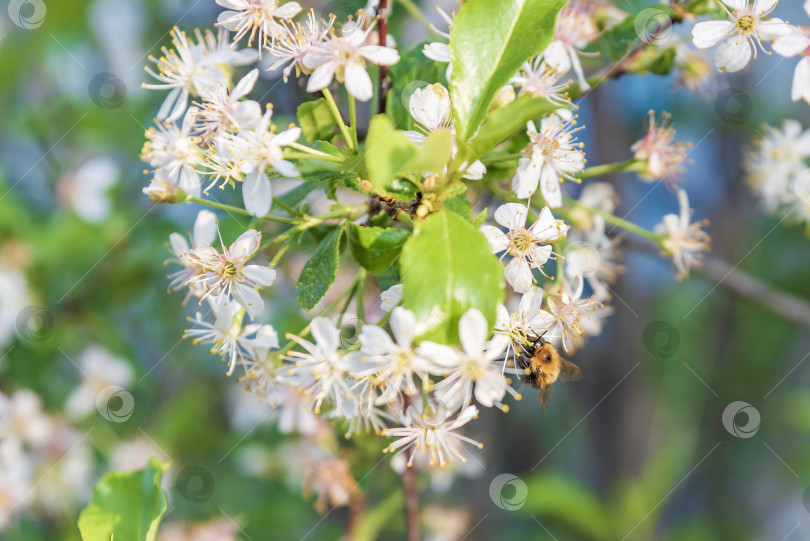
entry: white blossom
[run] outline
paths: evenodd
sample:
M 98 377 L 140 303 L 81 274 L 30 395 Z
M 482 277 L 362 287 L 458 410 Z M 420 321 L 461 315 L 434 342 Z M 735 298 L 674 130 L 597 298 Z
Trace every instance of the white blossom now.
M 552 255 L 552 248 L 550 244 L 557 242 L 566 235 L 569 228 L 563 221 L 554 218 L 549 207 L 544 207 L 537 219 L 527 230 L 525 226 L 528 213 L 526 206 L 518 203 L 507 203 L 497 209 L 494 216 L 496 222 L 509 230 L 505 233 L 495 226 L 483 225 L 481 231 L 489 241 L 494 253 L 502 253 L 501 260 L 507 255 L 513 256 L 505 268 L 505 277 L 516 292 L 523 293 L 528 292 L 533 282 L 532 267 L 542 271 L 542 267 Z
M 296 142 L 301 135 L 301 128 L 293 127 L 277 133 L 271 130 L 272 108 L 268 108 L 254 129 L 241 131 L 235 136 L 231 135 L 221 143 L 228 148 L 229 158 L 244 175 L 242 192 L 245 209 L 254 216 L 265 216 L 272 206 L 272 189 L 267 170 L 271 169 L 286 177 L 301 177 L 294 164 L 283 157 L 283 147 Z
M 324 403 L 334 406 L 336 415 L 345 417 L 348 412 L 355 413 L 352 403 L 357 400 L 352 389 L 353 385 L 347 380 L 359 358 L 359 352 L 346 353 L 340 350 L 340 338 L 338 329 L 332 321 L 324 317 L 314 317 L 310 326 L 315 343 L 287 333 L 286 337 L 304 348 L 305 352 L 291 351 L 284 358 L 289 364 L 279 369 L 277 375 L 283 383 L 293 386 L 308 395 L 311 409 L 318 415 Z
M 545 312 L 542 308 L 544 292 L 536 287 L 532 287 L 525 294 L 521 295 L 517 312 L 511 312 L 501 303 L 497 307 L 496 321 L 494 331 L 495 336 L 504 336 L 508 342 L 504 357 L 503 371 L 507 364 L 507 360 L 520 354 L 521 349 L 530 345 L 535 339 L 543 334 L 545 322 L 548 321 L 543 317 Z
M 286 35 L 286 28 L 276 19 L 290 19 L 300 12 L 302 8 L 299 3 L 294 1 L 279 5 L 278 0 L 216 0 L 217 4 L 227 9 L 218 15 L 217 24 L 235 33 L 234 42 L 240 42 L 249 33 L 247 48 L 252 46 L 254 37 L 257 37 L 257 45 L 260 59 L 262 49 L 268 45 L 267 40 L 269 39 L 271 43 Z
M 132 383 L 134 375 L 132 368 L 125 360 L 114 356 L 100 345 L 90 345 L 79 356 L 78 362 L 83 378 L 82 383 L 71 392 L 65 404 L 65 412 L 73 419 L 80 420 L 96 409 L 97 397 L 102 390 L 109 386 L 125 387 Z
M 683 278 L 687 276 L 691 268 L 699 264 L 702 253 L 709 250 L 710 236 L 700 228 L 705 225 L 706 221 L 691 223 L 691 216 L 692 212 L 689 206 L 688 196 L 684 190 L 678 190 L 678 198 L 680 209 L 679 214 L 668 214 L 664 216 L 662 222 L 656 226 L 655 231 L 666 235 L 662 243 L 662 247 L 665 253 L 672 257 L 677 273 L 677 278 Z
M 260 104 L 253 100 L 241 100 L 253 90 L 259 75 L 259 69 L 253 69 L 230 90 L 225 83 L 217 83 L 201 90 L 202 101 L 194 104 L 199 108 L 195 121 L 195 126 L 203 139 L 209 139 L 219 132 L 236 131 L 254 128 L 262 115 Z
M 810 27 L 806 26 L 791 27 L 790 32 L 778 37 L 773 44 L 774 51 L 785 57 L 801 56 L 802 57 L 796 65 L 791 93 L 792 100 L 797 101 L 803 99 L 810 104 Z M 810 16 L 810 0 L 806 0 L 803 7 L 806 13 Z
M 204 298 L 212 295 L 220 299 L 218 306 L 226 305 L 233 299 L 243 307 L 252 320 L 263 310 L 264 302 L 256 289 L 271 286 L 275 279 L 277 271 L 262 265 L 246 264 L 256 253 L 260 247 L 261 233 L 251 228 L 242 234 L 227 248 L 221 240 L 222 248 L 221 253 L 211 245 L 200 245 L 190 251 L 189 259 L 206 271 L 191 279 L 188 283 L 201 285 L 205 290 Z
M 195 325 L 190 329 L 186 330 L 184 337 L 192 337 L 195 343 L 206 343 L 211 344 L 211 353 L 219 354 L 228 365 L 227 375 L 232 376 L 237 364 L 243 365 L 247 376 L 250 364 L 264 357 L 268 349 L 275 349 L 279 347 L 277 335 L 273 327 L 269 325 L 251 324 L 243 326 L 242 321 L 242 308 L 235 303 L 225 304 L 209 297 L 213 307 L 218 309 L 213 323 L 209 322 L 200 312 L 195 313 L 195 318 L 189 320 Z
M 180 129 L 172 122 L 164 122 L 146 130 L 147 140 L 142 150 L 141 159 L 155 168 L 156 175 L 167 180 L 173 184 L 179 185 L 188 195 L 199 196 L 201 189 L 201 181 L 196 168 L 202 164 L 204 156 L 198 145 L 198 138 L 193 133 L 193 128 L 198 110 L 196 107 L 190 107 L 186 114 Z
M 407 465 L 413 466 L 413 458 L 417 451 L 421 453 L 428 452 L 430 459 L 430 465 L 437 464 L 443 466 L 456 457 L 465 463 L 464 449 L 468 444 L 481 449 L 484 445 L 459 433 L 458 430 L 478 416 L 478 409 L 471 405 L 464 408 L 457 416 L 453 416 L 451 411 L 440 407 L 434 409 L 433 413 L 421 412 L 421 408 L 411 406 L 401 418 L 402 426 L 387 429 L 382 432 L 384 436 L 396 438 L 384 451 L 390 453 L 397 451 L 399 455 L 409 449 L 414 448 Z
M 645 135 L 631 146 L 635 159 L 645 162 L 645 170 L 640 177 L 647 180 L 662 179 L 674 182 L 683 170 L 683 164 L 692 146 L 691 143 L 682 143 L 674 140 L 675 130 L 672 126 L 672 119 L 670 114 L 664 111 L 656 121 L 655 112 L 651 110 L 645 118 Z
M 531 142 L 523 152 L 525 157 L 520 158 L 518 167 L 512 182 L 512 187 L 518 197 L 522 199 L 530 197 L 536 191 L 539 182 L 541 192 L 548 206 L 554 208 L 562 206 L 562 192 L 560 184 L 563 179 L 575 180 L 571 173 L 580 172 L 585 166 L 585 154 L 581 149 L 584 143 L 577 143 L 574 134 L 579 128 L 573 128 L 576 124 L 576 116 L 566 121 L 556 114 L 542 119 L 539 132 L 532 120 L 527 123 L 527 132 Z
M 361 21 L 343 28 L 341 35 L 334 35 L 328 40 L 312 47 L 311 51 L 303 58 L 303 65 L 308 69 L 313 70 L 307 85 L 307 92 L 317 92 L 327 87 L 335 78 L 345 85 L 347 91 L 359 101 L 369 101 L 373 95 L 373 87 L 371 79 L 366 70 L 366 62 L 378 65 L 389 66 L 398 62 L 400 57 L 395 49 L 385 46 L 369 44 L 367 38 L 375 25 L 371 25 L 366 29 L 361 31 L 360 27 Z
M 147 66 L 146 71 L 159 82 L 141 85 L 149 89 L 171 89 L 157 114 L 157 120 L 172 121 L 180 118 L 185 110 L 190 95 L 199 95 L 200 91 L 208 86 L 227 82 L 222 69 L 222 65 L 239 66 L 249 64 L 255 60 L 255 53 L 248 51 L 238 51 L 227 48 L 228 32 L 221 29 L 216 37 L 211 31 L 202 32 L 195 30 L 196 44 L 184 32 L 175 27 L 172 31 L 173 50 L 162 48 L 163 56 L 157 59 L 150 55 L 149 60 L 156 64 L 157 72 Z
M 766 17 L 776 7 L 778 0 L 722 0 L 718 3 L 728 13 L 728 21 L 717 20 L 701 22 L 695 25 L 692 31 L 694 45 L 699 48 L 709 48 L 722 41 L 715 53 L 715 64 L 720 71 L 736 72 L 742 70 L 757 53 L 757 47 L 767 54 L 761 42 L 765 40 L 773 40 L 790 32 L 791 27 L 780 19 Z
M 173 232 L 170 236 L 170 245 L 173 253 L 177 259 L 166 262 L 176 261 L 181 264 L 183 268 L 169 275 L 170 282 L 169 289 L 176 290 L 185 285 L 193 278 L 203 272 L 203 268 L 190 258 L 190 249 L 213 244 L 216 236 L 217 219 L 213 212 L 206 210 L 201 210 L 198 214 L 189 241 L 182 235 Z M 190 289 L 190 293 L 200 297 L 204 294 L 204 290 L 198 287 Z
M 544 61 L 561 75 L 567 74 L 572 68 L 577 76 L 580 92 L 590 89 L 581 66 L 579 56 L 586 54 L 582 50 L 600 34 L 592 13 L 576 4 L 572 4 L 562 9 L 557 17 L 554 38 L 542 54 Z
M 502 366 L 497 362 L 502 360 L 509 341 L 504 335 L 496 335 L 492 342 L 486 343 L 490 333 L 487 321 L 479 310 L 472 308 L 461 317 L 459 324 L 459 335 L 462 346 L 461 350 L 429 341 L 423 341 L 417 350 L 418 354 L 430 360 L 433 365 L 431 372 L 445 373 L 446 377 L 434 386 L 435 396 L 451 410 L 466 406 L 474 396 L 478 403 L 487 407 L 497 406 L 507 412 L 509 408 L 501 402 L 507 391 L 514 395 L 514 391 L 508 384 L 502 373 Z

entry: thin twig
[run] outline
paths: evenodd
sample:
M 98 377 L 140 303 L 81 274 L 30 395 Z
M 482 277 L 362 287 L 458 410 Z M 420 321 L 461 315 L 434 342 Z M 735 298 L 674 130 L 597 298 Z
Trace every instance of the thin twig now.
M 403 484 L 405 495 L 405 505 L 406 515 L 407 537 L 407 541 L 420 541 L 419 497 L 416 474 L 416 470 L 414 466 L 409 466 L 415 450 L 413 446 L 406 451 L 406 467 L 403 476 Z M 411 401 L 408 395 L 403 394 L 403 410 L 407 411 Z
M 388 70 L 387 66 L 381 65 L 379 68 L 379 88 L 378 113 L 383 115 L 386 111 L 387 99 L 387 95 L 390 85 L 388 79 Z M 379 24 L 378 22 L 379 46 L 386 46 L 387 37 L 388 7 L 388 0 L 380 0 L 378 10 Z
M 810 328 L 810 303 L 804 300 L 774 288 L 754 277 L 732 266 L 728 263 L 716 257 L 707 256 L 696 270 L 712 280 L 741 296 L 761 303 L 780 315 L 804 326 Z

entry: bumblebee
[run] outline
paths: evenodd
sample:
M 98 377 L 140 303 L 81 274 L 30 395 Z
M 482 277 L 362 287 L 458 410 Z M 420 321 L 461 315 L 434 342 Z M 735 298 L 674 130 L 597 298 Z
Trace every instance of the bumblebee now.
M 527 345 L 521 347 L 521 353 L 515 357 L 517 366 L 522 369 L 529 384 L 539 390 L 541 407 L 544 414 L 553 390 L 553 384 L 557 381 L 571 382 L 578 381 L 582 378 L 581 369 L 573 363 L 561 357 L 554 346 L 541 335 Z

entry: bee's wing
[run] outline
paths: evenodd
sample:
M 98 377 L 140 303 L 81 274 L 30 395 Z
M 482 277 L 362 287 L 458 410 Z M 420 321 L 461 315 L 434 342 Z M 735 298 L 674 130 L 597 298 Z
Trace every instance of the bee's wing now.
M 576 365 L 560 357 L 561 365 L 559 379 L 565 382 L 573 382 L 578 381 L 582 379 L 582 373 L 580 368 Z
M 553 387 L 549 384 L 542 387 L 539 393 L 542 412 L 545 413 L 545 411 L 553 391 Z

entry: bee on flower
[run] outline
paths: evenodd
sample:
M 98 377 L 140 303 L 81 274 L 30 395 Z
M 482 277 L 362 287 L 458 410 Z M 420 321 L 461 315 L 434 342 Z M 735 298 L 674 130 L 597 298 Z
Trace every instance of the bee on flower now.
M 521 349 L 531 344 L 533 339 L 543 334 L 547 320 L 545 312 L 542 308 L 544 294 L 542 290 L 536 287 L 532 287 L 520 297 L 519 305 L 517 312 L 510 312 L 504 304 L 497 305 L 496 322 L 493 335 L 506 337 L 508 345 L 505 351 L 502 374 L 507 366 L 507 360 L 520 354 Z M 517 375 L 517 364 L 514 369 Z

